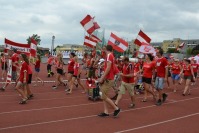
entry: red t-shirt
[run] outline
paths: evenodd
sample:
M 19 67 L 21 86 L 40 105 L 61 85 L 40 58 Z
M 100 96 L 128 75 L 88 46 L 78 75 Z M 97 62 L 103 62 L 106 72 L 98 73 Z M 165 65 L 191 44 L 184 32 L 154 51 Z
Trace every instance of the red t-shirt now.
M 75 63 L 74 66 L 74 76 L 78 76 L 79 67 L 79 63 Z
M 168 60 L 167 62 L 166 58 L 162 57 L 163 58 L 158 58 L 156 62 L 157 76 L 157 77 L 161 77 L 164 78 L 166 73 L 165 70 L 165 69 L 168 65 Z
M 195 73 L 198 72 L 199 65 L 197 64 L 191 64 L 191 65 L 193 69 L 194 74 Z
M 75 62 L 73 58 L 69 60 L 68 63 L 68 72 L 74 72 L 74 66 Z
M 138 62 L 139 63 L 135 63 L 134 66 L 134 72 L 137 73 L 139 71 L 140 67 L 140 63 Z
M 37 60 L 35 64 L 35 68 L 40 68 L 40 60 Z
M 191 76 L 192 75 L 191 72 L 191 65 L 186 66 L 185 64 L 183 67 L 184 72 L 184 76 Z
M 133 73 L 133 64 L 129 63 L 130 64 L 124 64 L 122 70 L 123 74 L 126 75 Z M 135 81 L 134 82 L 134 77 L 126 77 L 122 76 L 122 81 L 126 83 L 134 83 Z
M 153 72 L 154 67 L 155 69 L 155 63 L 153 62 L 149 62 L 151 63 L 144 62 L 143 67 L 143 77 L 148 78 L 152 78 Z
M 104 67 L 104 72 L 106 70 L 107 66 L 107 62 L 110 62 L 111 63 L 111 67 L 109 72 L 106 76 L 105 79 L 112 80 L 114 80 L 114 71 L 115 73 L 114 68 L 114 57 L 112 53 L 109 53 L 107 56 Z
M 28 76 L 29 78 L 28 73 L 29 65 L 24 61 L 21 66 L 20 74 L 19 81 L 21 81 L 23 84 L 24 80 L 24 74 L 26 71 L 26 83 L 28 80 Z
M 47 61 L 48 64 L 52 65 L 53 63 L 54 58 L 51 56 L 50 56 Z
M 175 65 L 177 64 L 173 64 L 171 67 L 172 73 L 175 74 L 180 74 L 180 65 L 179 64 Z
M 14 53 L 11 58 L 12 62 L 13 65 L 15 62 L 18 67 L 18 59 L 19 61 L 18 54 L 16 53 Z M 16 71 L 16 67 L 14 66 L 12 66 L 12 71 Z

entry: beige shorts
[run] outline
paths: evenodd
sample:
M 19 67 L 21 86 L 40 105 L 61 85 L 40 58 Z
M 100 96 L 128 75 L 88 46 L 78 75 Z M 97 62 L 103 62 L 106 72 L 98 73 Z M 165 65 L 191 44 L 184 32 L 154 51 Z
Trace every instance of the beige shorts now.
M 134 96 L 134 83 L 126 83 L 122 81 L 121 85 L 119 89 L 119 92 L 117 93 L 121 94 L 125 94 L 126 89 L 128 91 L 130 96 Z
M 105 100 L 107 98 L 109 90 L 114 86 L 114 80 L 108 80 L 104 81 L 104 82 L 101 86 L 100 88 L 102 93 L 102 99 Z

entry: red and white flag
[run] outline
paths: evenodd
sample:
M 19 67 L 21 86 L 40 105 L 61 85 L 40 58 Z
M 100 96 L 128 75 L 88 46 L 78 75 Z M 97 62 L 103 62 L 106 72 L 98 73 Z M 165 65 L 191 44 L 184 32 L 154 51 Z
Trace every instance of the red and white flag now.
M 178 51 L 182 49 L 184 47 L 185 43 L 186 42 L 182 42 L 177 48 Z
M 139 49 L 139 52 L 146 54 L 153 54 L 153 56 L 156 52 L 153 46 L 149 45 L 141 45 Z
M 108 41 L 108 45 L 110 45 L 114 48 L 113 49 L 119 52 L 123 52 L 127 50 L 128 46 L 128 42 L 127 42 L 124 40 L 116 36 L 115 34 L 111 33 L 110 37 Z
M 142 44 L 142 42 L 149 43 L 151 42 L 151 39 L 141 30 L 140 30 L 137 37 L 134 42 L 134 44 L 135 44 L 139 46 L 143 45 Z
M 94 35 L 90 35 L 90 37 L 98 42 L 102 42 L 98 37 Z
M 87 36 L 85 36 L 84 45 L 89 47 L 92 48 L 96 47 L 97 43 L 97 41 Z
M 88 34 L 92 34 L 95 30 L 100 28 L 101 27 L 97 24 L 98 23 L 94 21 L 94 17 L 93 19 L 90 15 L 88 15 L 80 22 L 81 24 L 87 32 Z
M 31 39 L 30 52 L 31 56 L 35 57 L 37 52 L 37 43 L 32 37 Z

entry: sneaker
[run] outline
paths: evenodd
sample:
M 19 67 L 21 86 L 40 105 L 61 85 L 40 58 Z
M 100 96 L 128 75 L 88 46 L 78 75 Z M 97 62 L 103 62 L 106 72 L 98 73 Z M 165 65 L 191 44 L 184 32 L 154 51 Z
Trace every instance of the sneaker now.
M 50 75 L 49 73 L 47 77 L 50 77 Z
M 118 95 L 117 93 L 115 96 L 110 99 L 112 100 L 116 100 Z
M 134 108 L 135 107 L 135 103 L 134 105 L 133 103 L 129 105 L 129 108 Z
M 33 94 L 32 94 L 28 96 L 28 100 L 32 99 L 34 96 Z
M 78 84 L 75 84 L 76 88 L 78 88 Z
M 57 89 L 57 86 L 53 85 L 52 87 L 53 89 Z
M 160 106 L 162 103 L 160 99 L 159 99 L 156 104 L 158 106 Z
M 168 97 L 168 95 L 164 93 L 162 95 L 163 98 L 163 102 L 165 102 L 167 97 Z
M 118 116 L 120 112 L 120 108 L 117 110 L 115 110 L 113 116 L 116 117 Z
M 106 117 L 110 115 L 105 113 L 101 113 L 97 115 L 100 117 Z

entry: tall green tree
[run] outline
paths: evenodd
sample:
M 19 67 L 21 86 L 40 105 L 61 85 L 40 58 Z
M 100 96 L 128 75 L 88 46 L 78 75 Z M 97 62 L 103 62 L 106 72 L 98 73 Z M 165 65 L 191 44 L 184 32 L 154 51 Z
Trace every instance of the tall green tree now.
M 37 45 L 40 45 L 41 39 L 39 38 L 41 37 L 36 34 L 32 34 L 34 35 L 30 36 L 26 39 L 29 45 L 31 42 L 31 38 L 33 38 L 37 43 Z

